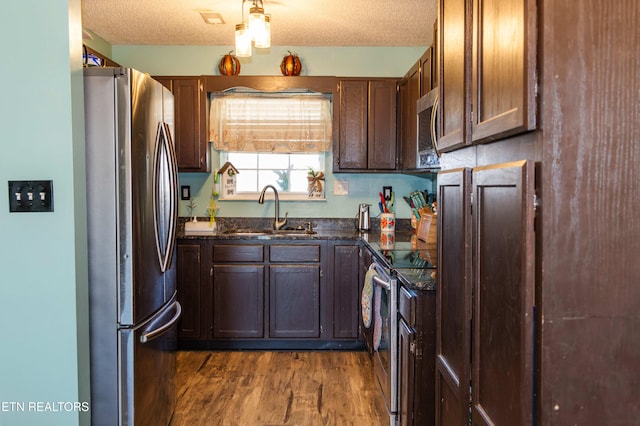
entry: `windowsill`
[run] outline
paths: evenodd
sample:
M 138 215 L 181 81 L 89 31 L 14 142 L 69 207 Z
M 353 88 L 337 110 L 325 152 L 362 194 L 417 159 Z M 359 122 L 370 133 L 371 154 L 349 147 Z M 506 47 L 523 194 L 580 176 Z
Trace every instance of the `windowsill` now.
M 320 198 L 310 198 L 305 194 L 288 194 L 279 192 L 278 195 L 280 201 L 326 201 L 326 197 Z M 219 200 L 222 201 L 257 201 L 261 193 L 246 193 L 238 194 L 233 197 L 220 197 Z M 273 200 L 274 198 L 273 194 L 268 193 L 264 196 L 266 200 Z

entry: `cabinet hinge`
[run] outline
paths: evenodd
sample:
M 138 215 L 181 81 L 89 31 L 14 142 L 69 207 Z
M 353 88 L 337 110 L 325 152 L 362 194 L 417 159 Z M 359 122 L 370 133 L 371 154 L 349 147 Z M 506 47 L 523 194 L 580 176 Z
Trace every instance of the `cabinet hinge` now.
M 204 90 L 204 86 L 202 82 L 201 84 L 200 82 L 199 87 L 200 92 L 203 92 Z
M 533 196 L 533 208 L 534 212 L 537 212 L 539 206 L 541 206 L 541 200 L 538 199 L 537 194 L 534 193 Z
M 471 205 L 473 205 L 474 199 L 474 193 L 472 192 L 470 193 L 470 197 L 469 201 Z
M 324 277 L 324 273 L 322 269 L 320 269 L 320 277 L 323 278 Z
M 213 268 L 210 268 L 210 276 L 213 277 Z

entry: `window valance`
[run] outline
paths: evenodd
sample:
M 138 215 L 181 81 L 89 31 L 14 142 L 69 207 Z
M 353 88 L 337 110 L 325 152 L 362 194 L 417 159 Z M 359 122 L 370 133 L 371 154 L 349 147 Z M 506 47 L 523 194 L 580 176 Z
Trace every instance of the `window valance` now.
M 277 93 L 267 93 L 246 93 L 214 94 L 211 98 L 210 121 L 210 138 L 217 150 L 255 152 L 284 152 L 288 153 L 311 152 L 324 152 L 330 150 L 332 131 L 331 106 L 331 95 L 312 93 L 307 94 Z

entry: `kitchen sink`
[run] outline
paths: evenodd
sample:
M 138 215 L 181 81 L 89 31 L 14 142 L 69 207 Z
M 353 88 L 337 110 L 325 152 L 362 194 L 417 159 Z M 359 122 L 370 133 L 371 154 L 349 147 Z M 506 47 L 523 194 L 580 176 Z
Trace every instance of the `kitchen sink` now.
M 254 236 L 301 236 L 317 234 L 317 231 L 310 231 L 303 229 L 282 229 L 278 230 L 268 229 L 261 229 L 263 230 L 253 229 L 240 228 L 236 229 L 227 230 L 223 231 L 223 235 L 244 236 L 250 237 Z

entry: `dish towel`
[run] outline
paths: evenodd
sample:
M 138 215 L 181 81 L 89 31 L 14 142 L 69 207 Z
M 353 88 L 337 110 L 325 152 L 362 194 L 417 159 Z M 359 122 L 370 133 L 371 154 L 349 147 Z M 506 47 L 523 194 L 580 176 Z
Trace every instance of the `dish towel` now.
M 363 325 L 367 328 L 370 328 L 371 324 L 372 309 L 373 287 L 373 276 L 377 273 L 373 269 L 366 272 L 361 298 L 361 308 L 363 321 Z
M 379 347 L 381 342 L 382 326 L 382 319 L 380 310 L 381 294 L 381 286 L 375 286 L 374 297 L 375 309 L 374 330 L 373 339 L 373 343 L 374 351 L 377 351 Z

